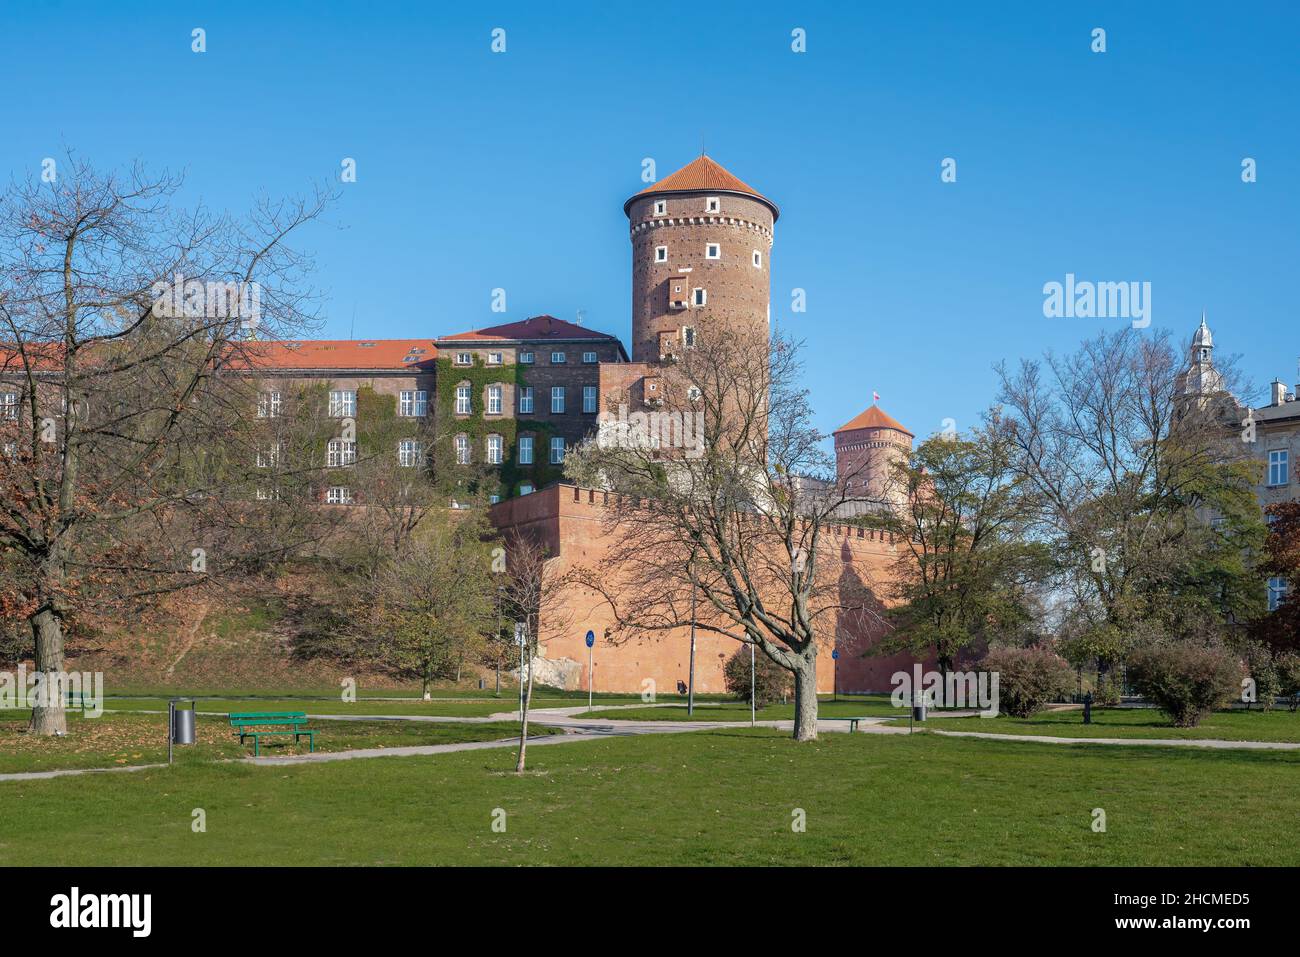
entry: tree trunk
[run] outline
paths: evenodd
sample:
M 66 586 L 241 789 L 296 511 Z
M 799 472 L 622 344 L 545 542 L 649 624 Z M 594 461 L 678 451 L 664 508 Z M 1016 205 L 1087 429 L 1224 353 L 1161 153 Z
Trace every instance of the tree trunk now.
M 429 700 L 431 696 L 429 691 L 430 677 L 429 672 L 425 671 L 422 675 L 422 699 Z
M 47 607 L 38 612 L 31 620 L 35 647 L 35 669 L 46 676 L 42 695 L 33 706 L 29 729 L 32 733 L 49 736 L 66 734 L 66 723 L 61 676 L 65 669 L 62 622 L 52 609 Z
M 800 659 L 800 667 L 794 672 L 795 694 L 795 707 L 794 738 L 798 741 L 811 741 L 817 739 L 817 714 L 818 710 L 816 660 L 815 651 Z
M 522 773 L 525 768 L 526 750 L 528 723 L 528 709 L 530 705 L 533 680 L 533 673 L 531 663 L 531 652 L 527 663 L 528 677 L 521 710 L 521 726 L 520 743 L 516 768 L 516 773 Z

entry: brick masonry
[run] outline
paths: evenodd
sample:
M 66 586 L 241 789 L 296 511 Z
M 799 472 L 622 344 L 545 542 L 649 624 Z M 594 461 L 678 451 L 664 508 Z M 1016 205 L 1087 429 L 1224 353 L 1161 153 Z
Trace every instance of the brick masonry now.
M 658 696 L 674 695 L 689 679 L 689 628 L 612 643 L 603 636 L 615 621 L 600 595 L 574 584 L 563 593 L 561 619 L 572 620 L 565 633 L 558 633 L 553 625 L 543 620 L 539 630 L 539 673 L 564 676 L 564 686 L 576 690 L 588 688 L 586 635 L 588 628 L 598 635 L 593 657 L 595 691 L 642 693 L 650 680 Z M 491 508 L 492 522 L 543 543 L 557 562 L 559 574 L 580 565 L 593 566 L 606 555 L 611 544 L 603 525 L 606 492 L 557 484 L 528 496 L 509 499 Z M 880 626 L 863 631 L 846 625 L 829 631 L 819 659 L 818 680 L 821 692 L 889 691 L 893 672 L 910 670 L 914 659 L 910 656 L 868 657 L 865 652 L 880 639 Z M 898 554 L 886 533 L 847 524 L 827 530 L 847 574 L 878 581 Z M 697 632 L 696 687 L 700 693 L 724 693 L 723 668 L 727 659 L 742 646 L 730 638 Z M 838 661 L 831 658 L 831 649 L 839 650 Z

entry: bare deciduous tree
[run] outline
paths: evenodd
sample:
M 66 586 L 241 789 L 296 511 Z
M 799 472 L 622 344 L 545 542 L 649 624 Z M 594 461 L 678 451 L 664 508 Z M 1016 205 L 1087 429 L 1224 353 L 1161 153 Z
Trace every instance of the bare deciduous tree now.
M 1082 644 L 1104 669 L 1121 658 L 1143 622 L 1161 621 L 1174 630 L 1195 618 L 1225 619 L 1249 607 L 1242 557 L 1257 547 L 1262 530 L 1253 496 L 1254 475 L 1249 446 L 1241 441 L 1229 368 L 1216 395 L 1187 396 L 1176 387 L 1183 357 L 1167 332 L 1125 329 L 1086 340 L 1074 354 L 1021 362 L 1016 371 L 1000 365 L 1001 400 L 1014 449 L 1013 466 L 1023 479 L 1039 534 L 1053 543 L 1073 612 L 1082 622 Z
M 822 434 L 813 428 L 806 390 L 801 388 L 797 344 L 781 336 L 770 341 L 765 332 L 721 327 L 696 339 L 675 364 L 663 368 L 653 418 L 628 417 L 630 428 L 609 428 L 575 455 L 569 474 L 582 483 L 600 485 L 617 492 L 604 530 L 612 542 L 607 559 L 578 572 L 583 584 L 603 595 L 617 621 L 611 641 L 690 626 L 751 644 L 793 675 L 796 709 L 794 738 L 811 741 L 817 734 L 817 663 L 820 646 L 832 639 L 835 623 L 878 621 L 870 583 L 845 550 L 851 547 L 826 535 L 829 526 L 845 522 L 846 507 L 882 504 L 864 501 L 867 487 L 856 472 L 838 475 Z
M 519 532 L 511 532 L 506 539 L 506 571 L 504 577 L 504 603 L 514 620 L 524 626 L 524 647 L 521 654 L 522 666 L 526 672 L 520 674 L 521 689 L 520 738 L 516 772 L 521 773 L 525 770 L 526 760 L 528 717 L 534 682 L 534 664 L 544 628 L 549 636 L 562 634 L 572 625 L 572 617 L 561 597 L 570 577 L 560 571 L 557 559 L 551 556 L 545 544 Z
M 239 370 L 249 337 L 288 335 L 314 320 L 314 300 L 303 285 L 309 262 L 287 243 L 291 235 L 318 217 L 330 197 L 320 191 L 306 201 L 261 201 L 246 219 L 173 207 L 178 178 L 150 175 L 138 166 L 119 174 L 98 172 L 88 163 L 69 155 L 52 184 L 33 179 L 10 186 L 0 201 L 0 392 L 16 393 L 20 403 L 5 423 L 0 468 L 0 549 L 10 557 L 22 599 L 17 612 L 31 624 L 37 670 L 63 672 L 66 626 L 81 606 L 136 600 L 203 583 L 258 556 L 292 548 L 294 536 L 259 534 L 268 511 L 254 503 L 256 432 L 249 422 L 253 399 Z M 38 702 L 30 727 L 38 734 L 58 734 L 67 730 L 61 699 Z

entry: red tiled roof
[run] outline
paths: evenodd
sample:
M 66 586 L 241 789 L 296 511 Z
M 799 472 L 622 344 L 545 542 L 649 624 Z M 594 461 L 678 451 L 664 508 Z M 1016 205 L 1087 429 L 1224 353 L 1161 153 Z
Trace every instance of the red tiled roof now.
M 745 183 L 707 156 L 701 156 L 682 168 L 637 193 L 624 204 L 625 214 L 632 202 L 639 197 L 660 193 L 683 192 L 703 192 L 714 191 L 746 194 L 762 201 L 772 209 L 775 218 L 779 213 L 776 204 Z
M 617 337 L 589 329 L 548 315 L 542 315 L 515 322 L 437 338 L 439 342 L 460 341 L 492 341 L 548 339 L 596 339 L 609 340 Z
M 274 342 L 248 342 L 241 345 L 248 357 L 250 366 L 261 369 L 401 369 L 430 367 L 437 357 L 437 349 L 432 339 L 363 339 L 359 340 L 309 340 Z
M 904 433 L 915 438 L 913 434 L 895 419 L 873 404 L 872 406 L 838 429 L 833 434 L 861 429 L 880 428 L 893 429 Z

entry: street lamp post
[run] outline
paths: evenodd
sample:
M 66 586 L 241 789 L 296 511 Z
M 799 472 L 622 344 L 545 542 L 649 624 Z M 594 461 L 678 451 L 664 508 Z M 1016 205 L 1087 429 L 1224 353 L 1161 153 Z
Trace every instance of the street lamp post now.
M 696 586 L 692 580 L 691 615 L 690 638 L 689 678 L 688 699 L 688 716 L 693 716 L 695 669 L 696 635 Z
M 750 645 L 751 655 L 751 727 L 756 726 L 756 692 L 755 651 L 752 641 Z

